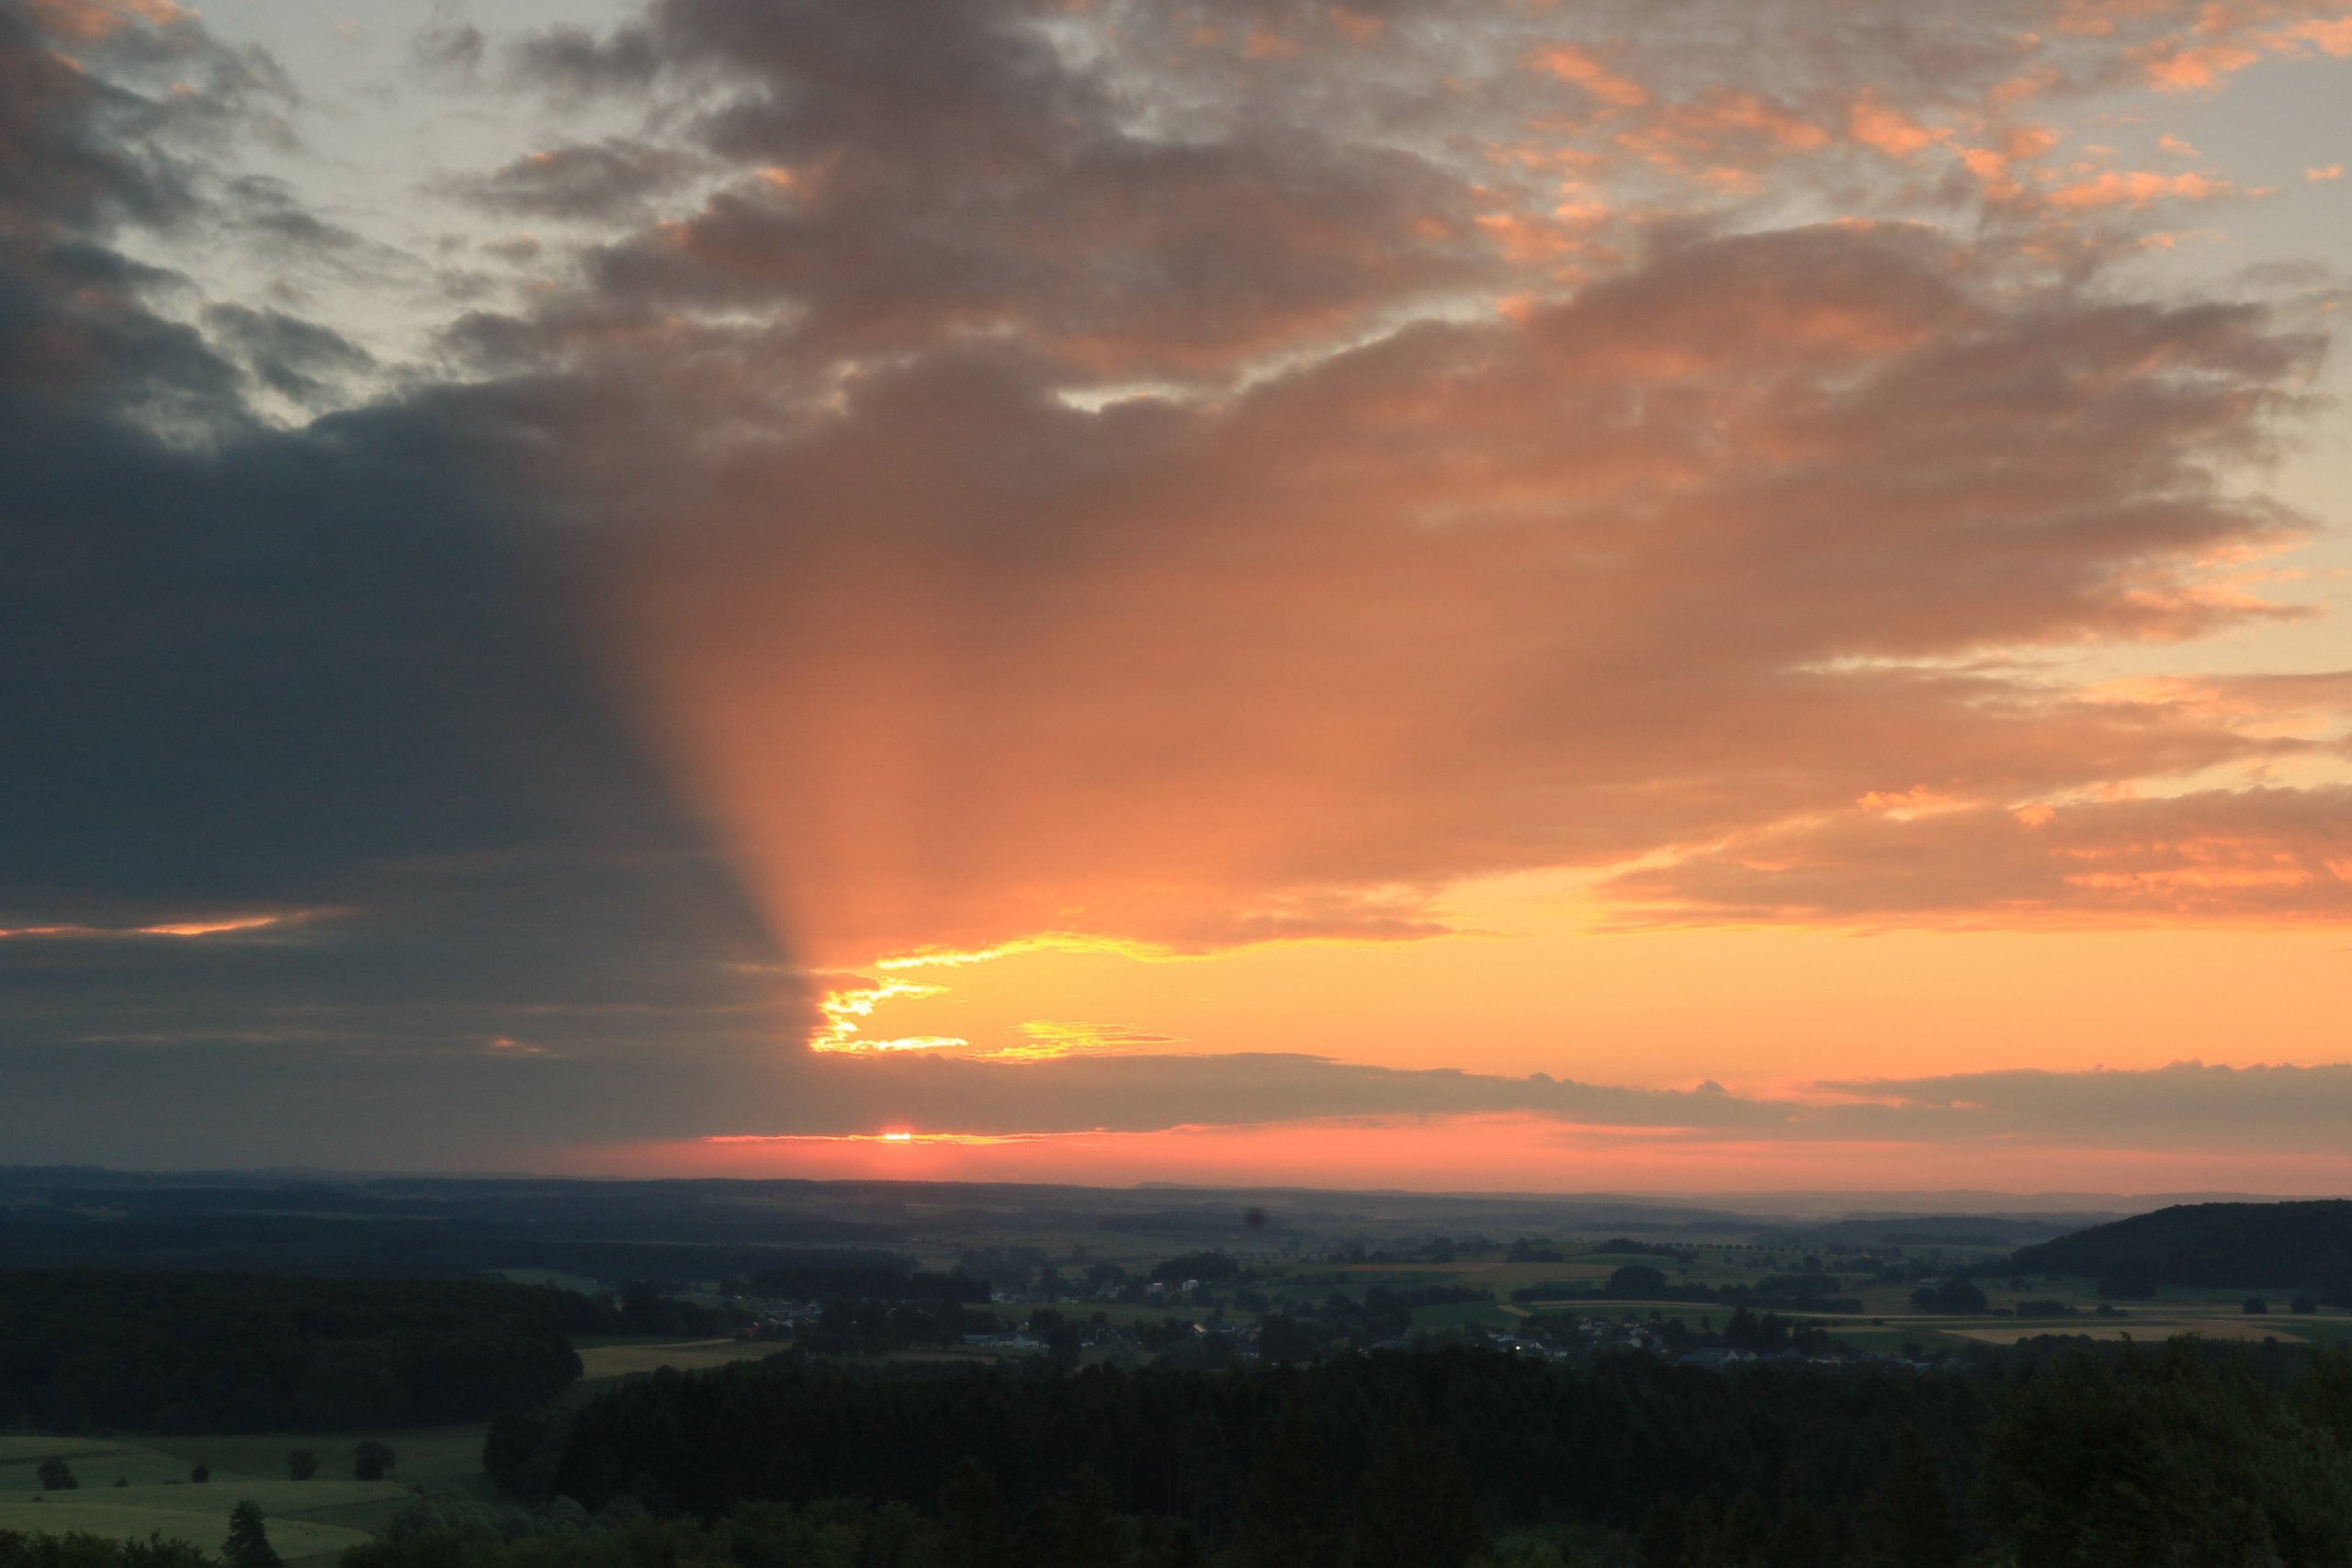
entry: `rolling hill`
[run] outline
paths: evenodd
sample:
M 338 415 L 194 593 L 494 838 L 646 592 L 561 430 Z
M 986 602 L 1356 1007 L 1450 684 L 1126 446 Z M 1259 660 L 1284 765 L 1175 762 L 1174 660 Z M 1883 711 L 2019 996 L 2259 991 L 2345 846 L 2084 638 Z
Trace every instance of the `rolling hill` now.
M 2339 1304 L 2352 1304 L 2352 1200 L 2272 1202 L 2222 1202 L 2177 1206 L 2128 1218 L 2020 1248 L 2014 1254 L 2013 1266 L 2018 1273 L 2087 1275 L 2154 1285 L 2311 1290 Z

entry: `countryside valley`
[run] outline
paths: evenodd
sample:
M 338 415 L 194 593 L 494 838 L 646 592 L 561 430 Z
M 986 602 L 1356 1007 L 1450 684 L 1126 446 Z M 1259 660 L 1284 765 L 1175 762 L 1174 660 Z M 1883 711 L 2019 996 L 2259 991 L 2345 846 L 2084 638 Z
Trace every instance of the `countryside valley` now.
M 1786 1195 L 1779 1212 L 1656 1201 L 835 1182 L 632 1182 L 324 1179 L 276 1173 L 169 1178 L 20 1168 L 0 1181 L 0 1562 L 336 1562 L 357 1568 L 557 1562 L 797 1564 L 1396 1562 L 1497 1565 L 2049 1562 L 2084 1529 L 2162 1531 L 2214 1551 L 2302 1530 L 2321 1562 L 2352 1549 L 2352 1203 L 2187 1201 L 2132 1214 L 2075 1200 L 1872 1209 Z M 2086 1478 L 2052 1464 L 2098 1422 L 2125 1424 L 2145 1462 Z M 2181 1472 L 2165 1517 L 2097 1497 L 2170 1467 Z

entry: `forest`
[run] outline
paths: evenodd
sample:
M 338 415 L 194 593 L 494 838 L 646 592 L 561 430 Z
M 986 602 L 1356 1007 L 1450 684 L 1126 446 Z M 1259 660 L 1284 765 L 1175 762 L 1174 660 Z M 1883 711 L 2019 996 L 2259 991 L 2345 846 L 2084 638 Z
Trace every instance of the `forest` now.
M 1998 1558 L 2029 1567 L 2108 1562 L 2352 1564 L 2352 1359 L 2272 1346 L 2255 1353 L 2182 1342 L 2155 1354 L 2051 1340 L 2013 1349 L 1978 1371 L 1900 1376 L 1758 1367 L 1725 1374 L 1625 1356 L 1577 1369 L 1484 1351 L 1372 1356 L 1215 1372 L 1091 1369 L 1072 1376 L 884 1373 L 780 1359 L 692 1377 L 657 1375 L 570 1411 L 513 1415 L 494 1424 L 484 1455 L 492 1477 L 541 1517 L 584 1511 L 609 1523 L 584 1561 L 632 1562 L 630 1540 L 686 1530 L 705 1562 L 802 1562 L 763 1540 L 819 1527 L 858 1546 L 842 1562 L 1153 1566 L 1191 1562 L 1454 1568 L 1472 1560 L 1635 1563 L 1641 1568 L 1956 1563 Z M 349 1568 L 498 1568 L 537 1562 L 528 1528 L 445 1558 L 393 1531 Z
M 2255 1203 L 2231 1202 L 2173 1206 L 2019 1248 L 2010 1265 L 2020 1274 L 2086 1274 L 2116 1283 L 2115 1294 L 2143 1293 L 2156 1286 L 2269 1287 L 2309 1291 L 2334 1305 L 2352 1305 L 2352 1200 L 2315 1200 Z
M 470 1420 L 545 1403 L 573 1382 L 581 1367 L 564 1332 L 598 1329 L 614 1308 L 563 1292 L 492 1281 L 321 1279 L 189 1272 L 165 1274 L 31 1269 L 0 1271 L 0 1426 L 20 1419 L 47 1431 L 235 1432 Z

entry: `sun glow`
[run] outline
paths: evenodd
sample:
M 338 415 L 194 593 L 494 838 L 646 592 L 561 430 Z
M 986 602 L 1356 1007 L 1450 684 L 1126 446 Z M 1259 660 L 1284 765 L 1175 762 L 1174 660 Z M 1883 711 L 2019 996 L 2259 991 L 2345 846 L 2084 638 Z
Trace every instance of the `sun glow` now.
M 695 1141 L 704 1145 L 934 1145 L 949 1147 L 976 1147 L 1033 1143 L 1070 1135 L 1030 1133 L 1001 1134 L 922 1133 L 906 1130 L 894 1130 L 878 1133 L 782 1134 L 711 1134 Z
M 910 982 L 887 981 L 879 985 L 829 990 L 816 1004 L 823 1022 L 808 1042 L 809 1049 L 820 1052 L 854 1054 L 957 1048 L 969 1044 L 961 1038 L 943 1036 L 910 1036 L 888 1039 L 869 1039 L 862 1036 L 861 1026 L 883 1003 L 897 998 L 930 997 L 940 993 L 942 987 Z
M 1171 962 L 1184 955 L 1159 944 L 1066 931 L 1044 933 L 976 950 L 922 948 L 877 961 L 871 966 L 888 972 L 936 967 L 959 967 L 993 962 L 1003 958 L 1034 953 L 1109 953 L 1142 962 Z
M 917 1051 L 955 1051 L 985 1059 L 1013 1062 L 1051 1060 L 1071 1055 L 1176 1043 L 1176 1039 L 1118 1025 L 1035 1019 L 1018 1025 L 1021 1041 L 986 1049 L 959 1035 L 913 1034 L 892 1038 L 866 1038 L 863 1026 L 887 1003 L 922 999 L 947 994 L 946 987 L 909 980 L 887 979 L 879 983 L 845 986 L 829 990 L 815 1003 L 821 1021 L 808 1042 L 809 1050 L 830 1054 L 869 1055 Z M 1165 963 L 1182 956 L 1156 944 L 1066 932 L 1049 932 L 977 950 L 922 949 L 874 961 L 868 967 L 888 973 L 933 968 L 961 968 L 1031 954 L 1106 954 L 1145 963 Z

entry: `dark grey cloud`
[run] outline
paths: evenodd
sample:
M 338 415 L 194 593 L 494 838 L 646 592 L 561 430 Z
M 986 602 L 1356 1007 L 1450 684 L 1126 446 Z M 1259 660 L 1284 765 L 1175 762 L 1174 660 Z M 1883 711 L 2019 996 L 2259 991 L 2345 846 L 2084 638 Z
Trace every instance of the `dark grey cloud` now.
M 796 1102 L 763 1124 L 758 1111 L 739 1111 L 725 1130 L 735 1133 L 865 1133 L 898 1124 L 984 1134 L 1156 1131 L 1173 1127 L 1265 1123 L 1324 1117 L 1407 1117 L 1531 1112 L 1569 1123 L 1773 1133 L 1792 1125 L 1789 1106 L 1729 1095 L 1713 1085 L 1691 1090 L 1659 1090 L 1590 1084 L 1542 1075 L 1516 1077 L 1452 1069 L 1398 1069 L 1351 1064 L 1306 1055 L 1256 1053 L 1080 1055 L 1044 1062 L 998 1063 L 903 1052 L 885 1057 L 818 1058 L 802 1068 Z
M 594 307 L 469 334 L 511 351 L 606 341 L 616 317 L 656 320 L 682 310 L 766 310 L 790 321 L 783 335 L 813 371 L 832 356 L 908 352 L 969 338 L 1013 340 L 1073 378 L 1214 375 L 1305 344 L 1340 341 L 1409 301 L 1470 285 L 1489 272 L 1471 187 L 1409 152 L 1326 136 L 1300 118 L 1270 116 L 1190 137 L 1146 130 L 1105 62 L 1074 58 L 1048 37 L 1049 10 L 1034 5 L 898 0 L 854 6 L 676 0 L 603 36 L 566 28 L 523 41 L 513 57 L 524 78 L 556 92 L 620 94 L 661 104 L 657 118 L 738 175 L 701 207 L 593 254 Z M 601 192 L 642 164 L 574 148 L 502 171 L 475 190 L 485 198 L 560 203 L 571 178 Z
M 1836 1086 L 1851 1104 L 1362 1067 L 1299 1056 L 1106 1056 L 1045 1065 L 804 1058 L 806 935 L 849 963 L 931 940 L 1018 936 L 1075 919 L 1194 950 L 1287 936 L 1421 937 L 1440 928 L 1422 900 L 1451 878 L 1700 846 L 1615 891 L 1709 918 L 1939 909 L 1973 886 L 2084 904 L 2040 846 L 2144 847 L 2151 826 L 2211 838 L 2266 824 L 2340 887 L 2341 800 L 2318 790 L 2027 823 L 1985 803 L 2309 751 L 2222 705 L 2095 700 L 1979 657 L 2001 647 L 2199 636 L 2259 613 L 2203 592 L 2202 561 L 2292 539 L 2307 524 L 2221 482 L 2291 414 L 2323 344 L 2303 321 L 2254 304 L 2126 299 L 2020 264 L 2003 236 L 1887 222 L 1776 229 L 1729 208 L 1620 226 L 1589 249 L 1547 218 L 1574 160 L 1519 165 L 1512 92 L 1314 61 L 1448 26 L 1430 6 L 1210 7 L 1204 17 L 1138 6 L 1081 45 L 1057 5 L 660 0 L 614 31 L 545 33 L 504 56 L 520 82 L 640 122 L 453 186 L 493 210 L 618 224 L 567 285 L 448 330 L 479 380 L 408 388 L 288 431 L 255 416 L 251 389 L 322 400 L 369 362 L 331 327 L 286 311 L 197 304 L 201 332 L 149 303 L 174 279 L 127 256 L 120 229 L 223 228 L 304 265 L 362 268 L 381 259 L 280 185 L 232 175 L 223 139 L 270 131 L 284 78 L 187 21 L 107 33 L 72 68 L 0 0 L 0 715 L 23 764 L 0 773 L 0 1157 L 521 1164 L 555 1144 L 741 1131 L 864 1132 L 894 1119 L 982 1132 L 1483 1112 L 1770 1137 L 2086 1137 L 2206 1098 L 2242 1131 L 2288 1086 L 2334 1107 L 2335 1077 L 2065 1078 L 2035 1122 L 2036 1080 Z M 2009 70 L 2007 34 L 1920 39 L 1888 23 L 1854 28 L 1854 59 L 1799 6 L 1747 12 L 1727 43 L 1659 28 L 1649 51 L 1609 52 L 1631 11 L 1579 13 L 1626 106 L 1527 66 L 1510 26 L 1477 65 L 1491 83 L 1532 81 L 1566 152 L 1751 175 L 1808 128 L 1852 166 L 1854 94 Z M 1864 790 L 1969 797 L 1940 831 L 1839 817 Z M 1808 58 L 1788 103 L 1724 99 L 1748 48 Z M 422 64 L 464 77 L 489 44 L 446 17 L 417 41 Z M 1143 378 L 1218 392 L 1080 408 L 1058 394 Z M 1592 275 L 1489 310 L 1555 244 Z
M 249 371 L 269 389 L 296 402 L 317 403 L 331 400 L 347 378 L 373 367 L 374 356 L 333 330 L 281 311 L 216 303 L 206 308 L 203 320 L 215 335 L 241 358 Z
M 599 142 L 562 146 L 520 157 L 485 174 L 449 177 L 437 182 L 433 188 L 486 210 L 513 216 L 568 219 L 618 218 L 642 214 L 648 197 L 673 186 L 697 166 L 699 160 L 687 153 L 623 138 L 610 138 Z
M 1864 1078 L 1825 1082 L 1817 1088 L 1866 1101 L 1831 1113 L 1834 1122 L 1861 1136 L 1886 1131 L 1934 1137 L 1958 1131 L 1984 1136 L 2122 1147 L 2341 1153 L 2343 1128 L 2352 1124 L 2352 1064 L 2229 1066 L 2185 1060 L 2154 1069 L 2069 1071 L 2016 1069 L 1917 1077 Z
M 0 105 L 0 686 L 11 761 L 0 785 L 0 1159 L 70 1149 L 128 1162 L 282 1150 L 329 1161 L 362 1148 L 428 1164 L 448 1151 L 607 1134 L 630 1105 L 650 1123 L 700 1120 L 739 1090 L 798 992 L 690 816 L 672 802 L 612 702 L 578 621 L 562 518 L 532 497 L 554 395 L 528 387 L 428 389 L 286 431 L 261 423 L 243 402 L 250 375 L 296 398 L 369 362 L 337 333 L 288 313 L 215 305 L 203 313 L 214 340 L 149 308 L 161 276 L 114 249 L 119 225 L 218 218 L 203 193 L 224 188 L 191 153 L 154 154 L 140 92 L 63 64 L 12 5 L 1 13 Z
M 727 1134 L 783 1137 L 868 1134 L 882 1127 L 944 1128 L 989 1135 L 1135 1133 L 1317 1119 L 1397 1121 L 1454 1116 L 1521 1116 L 1557 1123 L 1564 1139 L 1593 1127 L 1664 1140 L 1973 1146 L 2022 1157 L 2038 1148 L 2325 1156 L 2340 1153 L 2340 1130 L 2352 1116 L 2352 1065 L 2223 1066 L 2188 1061 L 2152 1070 L 2018 1071 L 1824 1081 L 1787 1094 L 1733 1094 L 1711 1083 L 1686 1089 L 1628 1089 L 1538 1074 L 1521 1077 L 1445 1069 L 1387 1069 L 1295 1054 L 1128 1055 L 1011 1064 L 914 1055 L 815 1063 L 797 1077 L 794 1104 L 767 1113 L 741 1110 L 725 1122 Z

